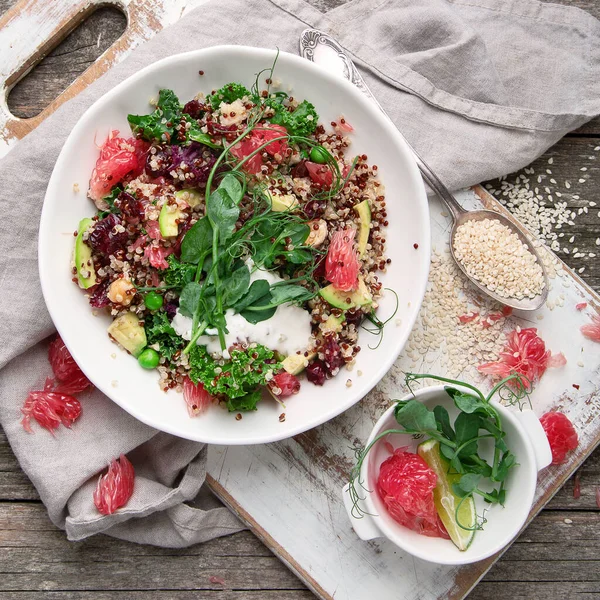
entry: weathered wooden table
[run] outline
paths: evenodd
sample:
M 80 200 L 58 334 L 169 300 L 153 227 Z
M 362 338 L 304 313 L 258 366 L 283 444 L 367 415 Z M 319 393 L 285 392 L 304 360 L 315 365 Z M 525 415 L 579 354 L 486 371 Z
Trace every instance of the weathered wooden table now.
M 67 542 L 64 534 L 51 524 L 34 488 L 19 467 L 4 436 L 0 431 L 0 598 L 43 599 L 87 598 L 97 600 L 172 598 L 182 599 L 215 598 L 238 600 L 301 600 L 315 597 L 251 532 L 244 532 L 183 550 L 162 549 L 135 545 L 101 536 L 76 544 Z M 580 469 L 581 497 L 573 498 L 573 479 L 562 489 L 487 575 L 469 597 L 474 599 L 511 598 L 558 600 L 569 598 L 600 598 L 600 510 L 597 505 L 596 492 L 600 485 L 600 447 Z M 533 164 L 537 172 L 545 172 L 549 157 L 553 157 L 552 176 L 558 187 L 565 181 L 578 182 L 583 167 L 589 177 L 578 199 L 568 200 L 574 208 L 588 206 L 590 211 L 579 215 L 574 225 L 564 227 L 565 239 L 575 236 L 580 257 L 558 253 L 574 270 L 586 267 L 581 275 L 595 290 L 600 291 L 600 259 L 586 257 L 591 252 L 600 254 L 597 243 L 600 233 L 600 118 L 564 139 Z M 9 106 L 15 115 L 25 117 L 35 115 L 77 76 L 85 70 L 123 31 L 126 19 L 117 10 L 105 8 L 98 11 L 45 59 L 31 75 L 14 89 L 9 98 Z M 600 18 L 600 2 L 592 0 L 559 1 L 576 5 Z M 338 0 L 312 0 L 322 10 L 340 4 Z M 0 0 L 0 13 L 12 5 L 14 0 Z M 221 578 L 226 584 L 211 583 L 211 577 Z

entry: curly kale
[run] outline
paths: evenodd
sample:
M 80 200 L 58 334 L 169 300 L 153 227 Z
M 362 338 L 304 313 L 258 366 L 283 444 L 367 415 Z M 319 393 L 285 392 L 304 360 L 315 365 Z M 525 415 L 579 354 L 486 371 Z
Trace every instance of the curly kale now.
M 177 335 L 170 323 L 167 315 L 163 310 L 144 317 L 144 324 L 148 345 L 158 344 L 159 348 L 159 353 L 169 361 L 177 351 L 183 348 L 185 342 L 181 337 Z
M 301 136 L 305 137 L 314 133 L 318 124 L 319 117 L 313 105 L 304 99 L 293 112 L 289 112 L 280 102 L 275 102 L 269 105 L 277 111 L 270 120 L 275 124 L 284 126 L 290 135 Z
M 208 393 L 215 396 L 225 396 L 227 400 L 227 406 L 230 411 L 245 411 L 256 410 L 256 406 L 260 398 L 260 386 L 266 385 L 268 376 L 281 370 L 281 364 L 274 359 L 274 352 L 259 344 L 253 344 L 246 349 L 231 349 L 231 360 L 225 362 L 213 359 L 204 346 L 194 346 L 189 355 L 189 360 L 191 367 L 189 377 L 195 383 L 201 382 Z
M 145 140 L 171 143 L 175 141 L 175 128 L 180 123 L 182 116 L 182 108 L 178 98 L 172 90 L 166 89 L 160 89 L 156 110 L 152 113 L 148 115 L 137 115 L 129 114 L 127 118 L 133 133 L 140 134 Z
M 229 412 L 248 412 L 257 410 L 257 405 L 261 398 L 261 390 L 257 389 L 254 391 L 249 393 L 244 396 L 236 398 L 229 398 L 226 403 Z
M 211 105 L 213 110 L 217 110 L 222 102 L 230 104 L 236 100 L 245 97 L 251 97 L 251 92 L 245 87 L 238 83 L 233 82 L 225 85 L 207 98 Z
M 163 275 L 166 285 L 176 290 L 180 290 L 193 280 L 196 269 L 194 265 L 182 263 L 175 256 L 171 254 L 166 259 L 169 264 L 168 268 Z

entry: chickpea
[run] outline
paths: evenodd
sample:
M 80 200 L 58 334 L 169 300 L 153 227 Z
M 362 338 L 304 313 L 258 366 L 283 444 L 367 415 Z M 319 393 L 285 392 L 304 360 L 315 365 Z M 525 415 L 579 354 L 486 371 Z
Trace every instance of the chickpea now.
M 321 219 L 316 220 L 312 220 L 307 223 L 310 228 L 310 232 L 306 240 L 305 244 L 310 246 L 317 247 L 322 244 L 325 240 L 327 236 L 327 225 L 325 221 Z
M 135 287 L 129 279 L 125 278 L 120 278 L 113 282 L 109 287 L 107 295 L 110 301 L 116 304 L 119 304 L 123 306 L 128 306 L 131 302 L 136 293 Z

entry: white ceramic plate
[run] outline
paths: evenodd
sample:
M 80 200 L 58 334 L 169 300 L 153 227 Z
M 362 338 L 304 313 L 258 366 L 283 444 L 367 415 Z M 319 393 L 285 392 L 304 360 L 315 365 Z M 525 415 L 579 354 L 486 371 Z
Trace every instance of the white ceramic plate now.
M 215 406 L 198 418 L 189 418 L 182 396 L 174 392 L 163 393 L 158 386 L 158 372 L 140 369 L 136 360 L 109 340 L 106 331 L 111 319 L 107 316 L 94 317 L 83 292 L 71 281 L 70 265 L 74 231 L 81 218 L 95 214 L 93 203 L 86 198 L 89 177 L 99 153 L 93 140 L 103 140 L 112 128 L 128 136 L 127 113 L 145 114 L 152 111 L 148 100 L 157 97 L 160 88 L 172 88 L 184 102 L 200 91 L 207 93 L 233 80 L 251 86 L 257 72 L 272 65 L 276 51 L 237 46 L 219 46 L 170 57 L 150 66 L 121 83 L 91 106 L 73 129 L 62 150 L 49 183 L 41 218 L 39 244 L 39 269 L 44 298 L 57 329 L 82 370 L 97 387 L 132 415 L 153 427 L 188 439 L 217 444 L 248 444 L 272 442 L 298 434 L 331 419 L 364 397 L 380 380 L 403 349 L 419 310 L 427 282 L 430 252 L 430 234 L 428 208 L 424 187 L 412 155 L 393 126 L 361 93 L 348 82 L 295 55 L 280 53 L 274 76 L 299 99 L 307 99 L 314 104 L 324 125 L 343 114 L 355 130 L 350 151 L 368 155 L 370 164 L 377 164 L 386 190 L 389 226 L 386 238 L 392 262 L 382 281 L 399 294 L 399 309 L 394 319 L 388 324 L 383 342 L 375 351 L 367 348 L 375 339 L 363 330 L 359 343 L 362 348 L 353 372 L 343 372 L 320 388 L 305 381 L 299 394 L 287 400 L 285 410 L 274 401 L 264 400 L 256 413 L 246 413 L 238 422 L 233 415 Z M 385 320 L 395 308 L 394 295 L 387 293 L 377 314 Z M 287 415 L 283 423 L 278 420 L 282 411 Z M 74 192 L 74 183 L 79 185 L 79 192 Z M 352 378 L 352 387 L 345 385 Z

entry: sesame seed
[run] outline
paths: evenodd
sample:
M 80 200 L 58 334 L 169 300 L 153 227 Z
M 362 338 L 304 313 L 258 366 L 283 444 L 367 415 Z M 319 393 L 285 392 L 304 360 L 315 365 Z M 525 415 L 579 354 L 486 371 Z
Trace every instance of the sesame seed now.
M 540 294 L 545 285 L 543 271 L 536 258 L 521 241 L 518 236 L 502 223 L 492 219 L 484 219 L 480 221 L 469 220 L 457 228 L 454 240 L 454 252 L 457 259 L 464 267 L 468 274 L 501 297 L 510 298 L 533 298 Z

